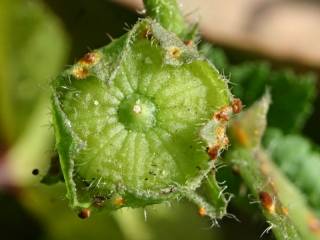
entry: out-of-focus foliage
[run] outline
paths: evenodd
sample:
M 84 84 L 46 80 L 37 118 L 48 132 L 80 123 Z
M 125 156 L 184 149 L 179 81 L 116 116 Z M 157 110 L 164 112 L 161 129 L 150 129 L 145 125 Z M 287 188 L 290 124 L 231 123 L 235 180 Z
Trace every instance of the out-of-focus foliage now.
M 66 36 L 58 19 L 38 0 L 2 0 L 0 4 L 0 23 L 1 27 L 0 44 L 0 141 L 6 148 L 10 148 L 6 154 L 7 167 L 6 171 L 10 172 L 10 176 L 16 185 L 24 186 L 30 184 L 32 177 L 31 172 L 33 168 L 39 168 L 42 173 L 47 167 L 48 161 L 52 144 L 52 136 L 50 126 L 50 106 L 49 102 L 50 96 L 49 83 L 65 65 L 68 55 L 69 44 Z
M 278 129 L 269 129 L 265 135 L 264 144 L 271 155 L 272 159 L 276 162 L 293 183 L 299 187 L 303 191 L 311 206 L 315 207 L 320 217 L 320 189 L 318 181 L 320 170 L 320 154 L 310 141 L 300 135 L 294 134 L 285 135 Z
M 45 95 L 49 98 L 48 83 L 57 74 L 65 62 L 68 51 L 68 46 L 66 38 L 57 19 L 37 1 L 32 0 L 2 0 L 0 4 L 0 25 L 1 27 L 0 42 L 0 127 L 1 139 L 11 144 L 22 131 L 41 96 Z
M 233 94 L 241 99 L 246 106 L 249 106 L 261 97 L 267 88 L 269 88 L 272 96 L 272 103 L 268 115 L 268 126 L 281 128 L 285 133 L 298 132 L 304 125 L 306 120 L 312 112 L 312 107 L 315 96 L 316 86 L 315 75 L 311 73 L 303 74 L 297 74 L 289 69 L 273 70 L 269 62 L 263 61 L 245 61 L 239 64 L 230 64 L 225 54 L 221 49 L 213 48 L 209 48 L 206 45 L 203 50 L 208 57 L 227 78 L 230 78 L 230 86 Z

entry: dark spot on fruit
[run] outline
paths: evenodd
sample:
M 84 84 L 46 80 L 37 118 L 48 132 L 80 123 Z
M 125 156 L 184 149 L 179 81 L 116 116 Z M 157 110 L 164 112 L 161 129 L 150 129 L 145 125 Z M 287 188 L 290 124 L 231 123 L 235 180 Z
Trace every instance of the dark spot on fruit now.
M 93 202 L 95 207 L 103 207 L 104 203 L 105 203 L 106 198 L 102 196 L 95 196 Z
M 161 191 L 162 194 L 169 194 L 173 192 L 175 192 L 176 189 L 172 186 L 171 187 L 163 189 Z
M 147 40 L 151 40 L 153 35 L 152 32 L 153 31 L 149 28 L 147 28 L 143 31 L 142 35 L 143 33 L 143 37 L 147 39 Z
M 39 169 L 33 169 L 32 172 L 33 175 L 38 175 L 39 173 Z
M 89 181 L 85 181 L 83 182 L 86 187 L 89 187 L 90 186 L 90 182 Z
M 85 219 L 89 218 L 91 213 L 90 209 L 86 208 L 85 208 L 81 210 L 78 215 L 80 217 L 78 218 Z
M 240 170 L 239 167 L 235 166 L 233 166 L 232 169 L 232 173 L 237 176 L 241 175 L 240 174 Z

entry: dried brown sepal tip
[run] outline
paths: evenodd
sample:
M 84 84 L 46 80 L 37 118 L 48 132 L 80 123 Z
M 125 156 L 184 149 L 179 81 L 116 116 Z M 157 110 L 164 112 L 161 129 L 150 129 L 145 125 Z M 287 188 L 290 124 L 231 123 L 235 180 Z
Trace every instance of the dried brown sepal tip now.
M 202 217 L 206 216 L 207 214 L 206 209 L 204 207 L 200 207 L 198 210 L 198 214 Z
M 91 213 L 90 209 L 86 208 L 83 208 L 79 213 L 79 215 L 78 213 L 79 218 L 84 219 L 86 219 L 90 217 Z
M 233 113 L 236 114 L 240 113 L 241 112 L 243 107 L 242 102 L 239 98 L 236 98 L 232 100 L 232 105 L 231 103 Z
M 274 200 L 268 192 L 265 192 L 263 191 L 259 193 L 259 198 L 264 209 L 266 209 L 269 213 L 273 214 L 275 211 L 275 205 Z

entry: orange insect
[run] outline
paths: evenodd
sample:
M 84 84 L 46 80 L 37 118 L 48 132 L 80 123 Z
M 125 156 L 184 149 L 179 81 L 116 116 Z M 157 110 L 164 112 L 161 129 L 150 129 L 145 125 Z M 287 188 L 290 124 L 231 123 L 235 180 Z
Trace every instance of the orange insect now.
M 240 113 L 243 107 L 242 102 L 239 98 L 235 98 L 235 100 L 234 98 L 231 105 L 232 107 L 233 113 L 238 114 L 236 113 Z
M 186 40 L 185 39 L 184 44 L 189 47 L 193 45 L 193 41 L 191 40 Z
M 80 60 L 80 63 L 90 65 L 90 64 L 94 64 L 97 60 L 97 54 L 93 52 L 88 52 L 90 53 L 86 53 Z
M 86 219 L 90 217 L 91 213 L 90 209 L 86 208 L 85 208 L 83 209 L 82 209 L 78 215 L 81 219 Z
M 265 192 L 263 191 L 259 193 L 259 198 L 263 207 L 270 213 L 274 213 L 275 209 L 275 205 L 274 200 L 270 195 L 268 192 Z
M 85 67 L 79 66 L 77 66 L 73 68 L 72 73 L 77 79 L 83 79 L 87 77 L 89 73 L 88 69 Z
M 200 207 L 198 211 L 198 214 L 202 217 L 206 216 L 207 212 L 206 214 L 206 211 L 204 207 Z

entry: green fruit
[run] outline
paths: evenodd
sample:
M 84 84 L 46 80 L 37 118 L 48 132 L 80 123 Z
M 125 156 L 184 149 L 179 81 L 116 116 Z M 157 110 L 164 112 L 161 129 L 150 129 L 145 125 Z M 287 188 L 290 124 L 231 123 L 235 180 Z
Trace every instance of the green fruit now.
M 131 31 L 124 36 L 105 47 L 88 54 L 54 81 L 53 86 L 53 123 L 55 130 L 58 151 L 70 201 L 73 208 L 107 209 L 111 210 L 126 206 L 133 207 L 140 207 L 168 200 L 188 197 L 196 202 L 202 202 L 193 194 L 200 185 L 202 181 L 214 167 L 214 161 L 208 156 L 207 149 L 215 148 L 217 155 L 226 145 L 225 129 L 228 119 L 216 119 L 214 114 L 221 110 L 230 109 L 231 96 L 226 82 L 209 62 L 200 56 L 195 48 L 186 45 L 175 35 L 167 31 L 158 24 L 149 19 L 145 19 L 136 24 Z M 228 118 L 230 112 L 224 112 Z

